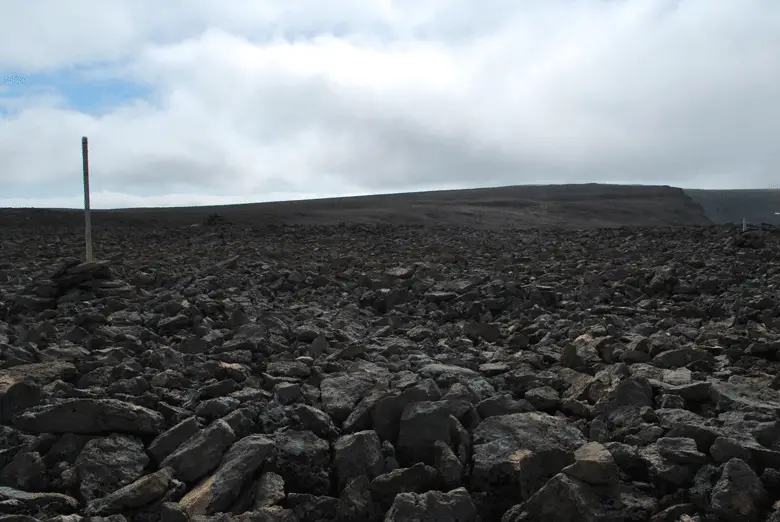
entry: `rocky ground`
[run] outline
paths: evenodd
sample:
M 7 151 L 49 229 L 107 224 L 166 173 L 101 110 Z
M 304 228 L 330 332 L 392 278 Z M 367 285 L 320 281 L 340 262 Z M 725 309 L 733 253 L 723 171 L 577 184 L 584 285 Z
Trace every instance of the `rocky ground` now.
M 83 243 L 78 228 L 3 227 L 0 262 L 0 521 L 158 521 L 457 521 L 461 522 L 626 521 L 780 521 L 780 259 L 780 230 L 768 228 L 743 235 L 734 227 L 496 231 L 389 226 L 167 227 L 129 226 L 95 230 L 97 263 L 79 263 Z

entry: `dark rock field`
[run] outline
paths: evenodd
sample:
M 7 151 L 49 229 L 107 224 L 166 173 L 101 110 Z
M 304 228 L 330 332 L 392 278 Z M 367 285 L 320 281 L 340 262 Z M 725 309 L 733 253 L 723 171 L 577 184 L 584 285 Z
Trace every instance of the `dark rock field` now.
M 650 227 L 646 228 L 487 230 L 373 224 L 332 226 L 142 225 L 135 223 L 95 229 L 96 262 L 84 263 L 82 228 L 21 224 L 0 228 L 0 522 L 296 522 L 318 521 L 597 522 L 780 522 L 780 229 L 769 227 L 744 233 L 734 226 Z

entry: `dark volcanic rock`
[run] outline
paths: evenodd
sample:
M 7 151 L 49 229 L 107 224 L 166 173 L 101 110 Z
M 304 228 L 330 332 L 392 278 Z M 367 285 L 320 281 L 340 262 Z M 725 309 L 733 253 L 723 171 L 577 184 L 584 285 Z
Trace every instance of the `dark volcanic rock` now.
M 159 463 L 161 467 L 171 467 L 175 470 L 177 479 L 191 483 L 201 478 L 218 466 L 224 454 L 236 439 L 235 431 L 223 420 L 219 420 L 204 429 L 200 430 L 189 438 Z
M 77 374 L 77 370 L 72 363 L 61 361 L 52 361 L 47 363 L 27 364 L 17 365 L 10 369 L 0 370 L 0 421 L 4 423 L 10 422 L 14 414 L 38 404 L 41 399 L 41 387 L 55 380 L 69 379 Z
M 220 465 L 213 474 L 190 491 L 180 502 L 190 515 L 211 514 L 227 510 L 238 497 L 242 488 L 255 471 L 261 467 L 274 445 L 272 440 L 262 435 L 251 435 L 236 442 L 225 455 Z
M 373 479 L 384 471 L 384 458 L 379 438 L 374 431 L 366 431 L 342 436 L 333 443 L 333 465 L 338 482 L 339 490 L 343 489 L 347 484 L 356 478 L 363 476 Z
M 162 498 L 168 489 L 174 474 L 173 468 L 165 468 L 145 476 L 99 499 L 90 502 L 85 512 L 89 516 L 109 515 L 113 513 L 117 513 L 140 508 Z
M 112 436 L 93 439 L 86 443 L 75 463 L 75 469 L 80 483 L 79 490 L 85 500 L 90 501 L 104 496 L 134 481 L 140 477 L 149 460 L 144 451 L 144 447 L 141 441 L 135 438 L 123 435 L 110 435 Z
M 779 520 L 780 448 L 780 265 L 780 233 L 768 227 L 743 236 L 730 227 L 499 230 L 348 223 L 337 226 L 264 224 L 255 228 L 240 220 L 192 228 L 189 222 L 145 221 L 132 214 L 96 214 L 96 242 L 105 261 L 80 263 L 83 227 L 64 218 L 41 228 L 32 222 L 3 221 L 3 259 L 0 263 L 0 513 L 15 520 L 164 522 L 449 520 L 698 522 Z
M 330 445 L 327 441 L 320 438 L 309 431 L 287 431 L 279 433 L 275 436 L 276 447 L 271 458 L 271 469 L 276 473 L 282 476 L 289 492 L 306 493 L 317 495 L 326 495 L 330 492 L 331 482 L 330 472 L 331 464 Z
M 385 520 L 389 522 L 412 522 L 426 518 L 439 521 L 466 522 L 479 522 L 479 517 L 471 498 L 465 488 L 458 488 L 447 493 L 432 491 L 423 494 L 411 493 L 401 493 L 397 495 L 392 506 L 385 516 Z
M 471 487 L 473 491 L 490 492 L 493 497 L 491 512 L 508 508 L 511 504 L 511 499 L 527 499 L 541 487 L 554 475 L 575 461 L 574 453 L 586 440 L 582 433 L 563 418 L 541 413 L 519 413 L 487 418 L 474 431 L 474 449 Z
M 114 431 L 142 435 L 155 435 L 161 431 L 164 422 L 162 415 L 145 407 L 113 399 L 73 399 L 58 403 L 30 408 L 17 416 L 14 423 L 21 430 L 39 433 L 69 433 L 96 434 Z
M 727 462 L 724 466 L 720 477 L 711 493 L 711 507 L 713 512 L 723 520 L 730 522 L 745 521 L 752 522 L 760 520 L 760 513 L 766 505 L 768 500 L 768 495 L 760 479 L 750 467 L 742 461 L 736 458 Z

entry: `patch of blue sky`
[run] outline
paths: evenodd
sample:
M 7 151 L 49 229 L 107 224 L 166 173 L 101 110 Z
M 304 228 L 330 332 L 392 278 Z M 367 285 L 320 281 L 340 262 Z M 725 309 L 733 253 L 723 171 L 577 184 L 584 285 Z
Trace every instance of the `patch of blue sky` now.
M 13 72 L 7 73 L 0 72 L 0 116 L 6 116 L 17 103 L 2 103 L 33 97 L 46 97 L 57 100 L 58 105 L 87 114 L 99 116 L 136 100 L 148 98 L 152 92 L 148 86 L 110 78 L 94 69 L 71 68 L 50 72 L 22 76 Z

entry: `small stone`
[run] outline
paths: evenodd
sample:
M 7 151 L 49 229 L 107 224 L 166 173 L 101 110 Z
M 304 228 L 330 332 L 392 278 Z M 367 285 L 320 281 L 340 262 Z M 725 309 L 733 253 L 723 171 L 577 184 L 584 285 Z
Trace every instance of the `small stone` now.
M 156 472 L 145 476 L 99 499 L 90 502 L 85 512 L 88 516 L 103 515 L 122 512 L 127 510 L 138 509 L 163 497 L 167 490 L 173 478 L 174 472 L 173 468 L 164 468 Z
M 549 386 L 543 386 L 545 387 L 535 388 L 530 390 L 525 393 L 525 398 L 532 406 L 538 410 L 553 410 L 557 408 L 560 402 L 560 397 L 557 391 Z
M 255 486 L 255 500 L 253 509 L 257 510 L 264 507 L 268 507 L 279 504 L 285 499 L 284 479 L 279 475 L 271 472 L 263 472 L 259 478 Z
M 611 453 L 601 444 L 597 442 L 589 442 L 584 444 L 574 452 L 575 462 L 567 467 L 563 468 L 562 472 L 589 484 L 609 484 L 616 483 L 619 478 L 619 469 Z
M 711 507 L 713 512 L 726 522 L 759 522 L 762 510 L 768 502 L 768 495 L 760 479 L 746 463 L 734 457 L 725 464 L 720 476 L 711 493 Z
M 299 401 L 302 397 L 301 385 L 290 383 L 278 383 L 274 389 L 274 394 L 277 401 L 284 405 L 289 405 Z

